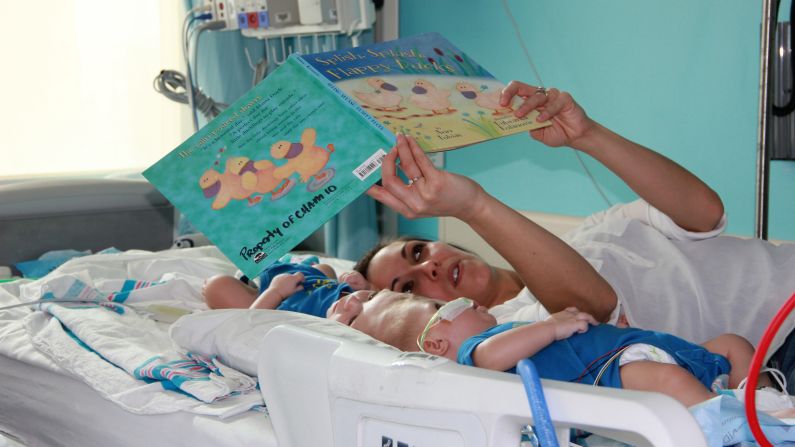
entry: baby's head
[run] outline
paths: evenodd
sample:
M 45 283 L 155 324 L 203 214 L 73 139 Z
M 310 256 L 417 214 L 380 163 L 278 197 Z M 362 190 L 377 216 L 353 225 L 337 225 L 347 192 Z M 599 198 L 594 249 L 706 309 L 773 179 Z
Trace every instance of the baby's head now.
M 379 292 L 367 291 L 358 291 L 340 298 L 328 311 L 327 318 L 340 322 L 369 335 L 383 342 L 405 351 L 419 351 L 418 341 L 425 328 L 429 327 L 423 343 L 426 352 L 455 359 L 456 351 L 462 341 L 495 325 L 497 321 L 487 312 L 485 307 L 471 305 L 464 309 L 450 321 L 443 319 L 430 320 L 448 303 L 411 294 L 383 290 Z
M 497 324 L 495 317 L 488 313 L 488 309 L 467 298 L 459 298 L 449 302 L 438 302 L 436 306 L 438 310 L 426 320 L 427 322 L 422 330 L 417 334 L 416 341 L 417 348 L 428 353 L 448 358 L 455 361 L 460 347 L 466 339 L 481 333 Z
M 383 342 L 404 350 L 416 350 L 416 336 L 422 329 L 428 317 L 436 311 L 436 301 L 406 293 L 394 292 L 389 290 L 373 291 L 361 290 L 341 297 L 329 308 L 326 318 L 340 322 L 369 335 Z

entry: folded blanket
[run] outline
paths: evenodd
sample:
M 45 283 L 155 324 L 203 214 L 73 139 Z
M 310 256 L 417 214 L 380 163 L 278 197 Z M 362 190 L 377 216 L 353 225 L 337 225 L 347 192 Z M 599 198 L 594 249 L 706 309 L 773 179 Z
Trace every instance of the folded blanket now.
M 154 302 L 167 303 L 167 288 L 173 292 L 180 287 L 178 282 L 120 280 L 116 282 L 117 290 L 108 292 L 108 282 L 104 292 L 90 286 L 75 275 L 58 275 L 39 283 L 39 296 L 48 301 L 38 305 L 50 318 L 40 312 L 31 313 L 26 320 L 26 329 L 37 349 L 61 368 L 79 378 L 113 401 L 132 412 L 152 414 L 191 409 L 201 413 L 228 417 L 262 404 L 255 379 L 226 366 L 214 358 L 206 358 L 181 351 L 173 344 L 164 326 L 148 316 Z M 222 400 L 232 400 L 215 409 L 210 405 Z M 82 300 L 78 303 L 58 302 L 61 300 Z

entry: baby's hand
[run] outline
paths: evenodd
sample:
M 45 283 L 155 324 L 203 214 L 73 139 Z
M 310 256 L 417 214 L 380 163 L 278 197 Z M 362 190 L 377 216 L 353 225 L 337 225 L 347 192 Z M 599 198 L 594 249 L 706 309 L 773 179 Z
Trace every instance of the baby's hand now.
M 546 321 L 554 324 L 555 330 L 555 336 L 556 340 L 563 340 L 577 333 L 585 333 L 588 329 L 589 325 L 597 325 L 598 323 L 594 317 L 588 313 L 579 311 L 576 307 L 569 307 L 564 310 L 551 315 Z
M 285 298 L 303 289 L 302 283 L 304 280 L 304 275 L 300 272 L 290 274 L 286 273 L 276 275 L 272 280 L 268 288 L 270 290 L 274 290 L 276 291 Z
M 362 274 L 356 271 L 351 272 L 347 272 L 340 275 L 339 280 L 340 282 L 344 282 L 350 285 L 355 291 L 362 290 L 370 290 L 375 289 L 365 278 Z

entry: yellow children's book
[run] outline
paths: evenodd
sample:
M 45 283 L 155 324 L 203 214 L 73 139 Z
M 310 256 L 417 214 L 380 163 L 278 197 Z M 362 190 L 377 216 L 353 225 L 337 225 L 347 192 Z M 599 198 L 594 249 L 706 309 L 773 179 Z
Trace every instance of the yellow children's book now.
M 512 106 L 502 108 L 498 102 L 499 89 L 504 85 L 438 34 L 431 33 L 394 41 L 311 55 L 294 55 L 203 128 L 142 173 L 153 184 L 246 275 L 253 277 L 301 242 L 380 179 L 380 164 L 387 151 L 394 145 L 396 132 L 413 135 L 426 151 L 442 151 L 543 126 L 532 113 L 525 119 L 514 118 Z

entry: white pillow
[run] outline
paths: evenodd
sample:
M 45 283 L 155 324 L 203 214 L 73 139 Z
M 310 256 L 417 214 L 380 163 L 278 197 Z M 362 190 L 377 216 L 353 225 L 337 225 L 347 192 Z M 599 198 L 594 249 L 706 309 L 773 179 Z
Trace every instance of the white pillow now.
M 288 324 L 305 328 L 327 335 L 340 337 L 357 342 L 380 346 L 393 351 L 397 350 L 361 332 L 337 322 L 309 315 L 285 311 L 259 309 L 255 310 L 243 309 L 221 309 L 200 312 L 183 316 L 171 325 L 170 330 L 171 338 L 177 345 L 186 350 L 208 356 L 216 355 L 225 364 L 249 375 L 256 376 L 258 351 L 264 336 L 273 328 L 279 325 Z

